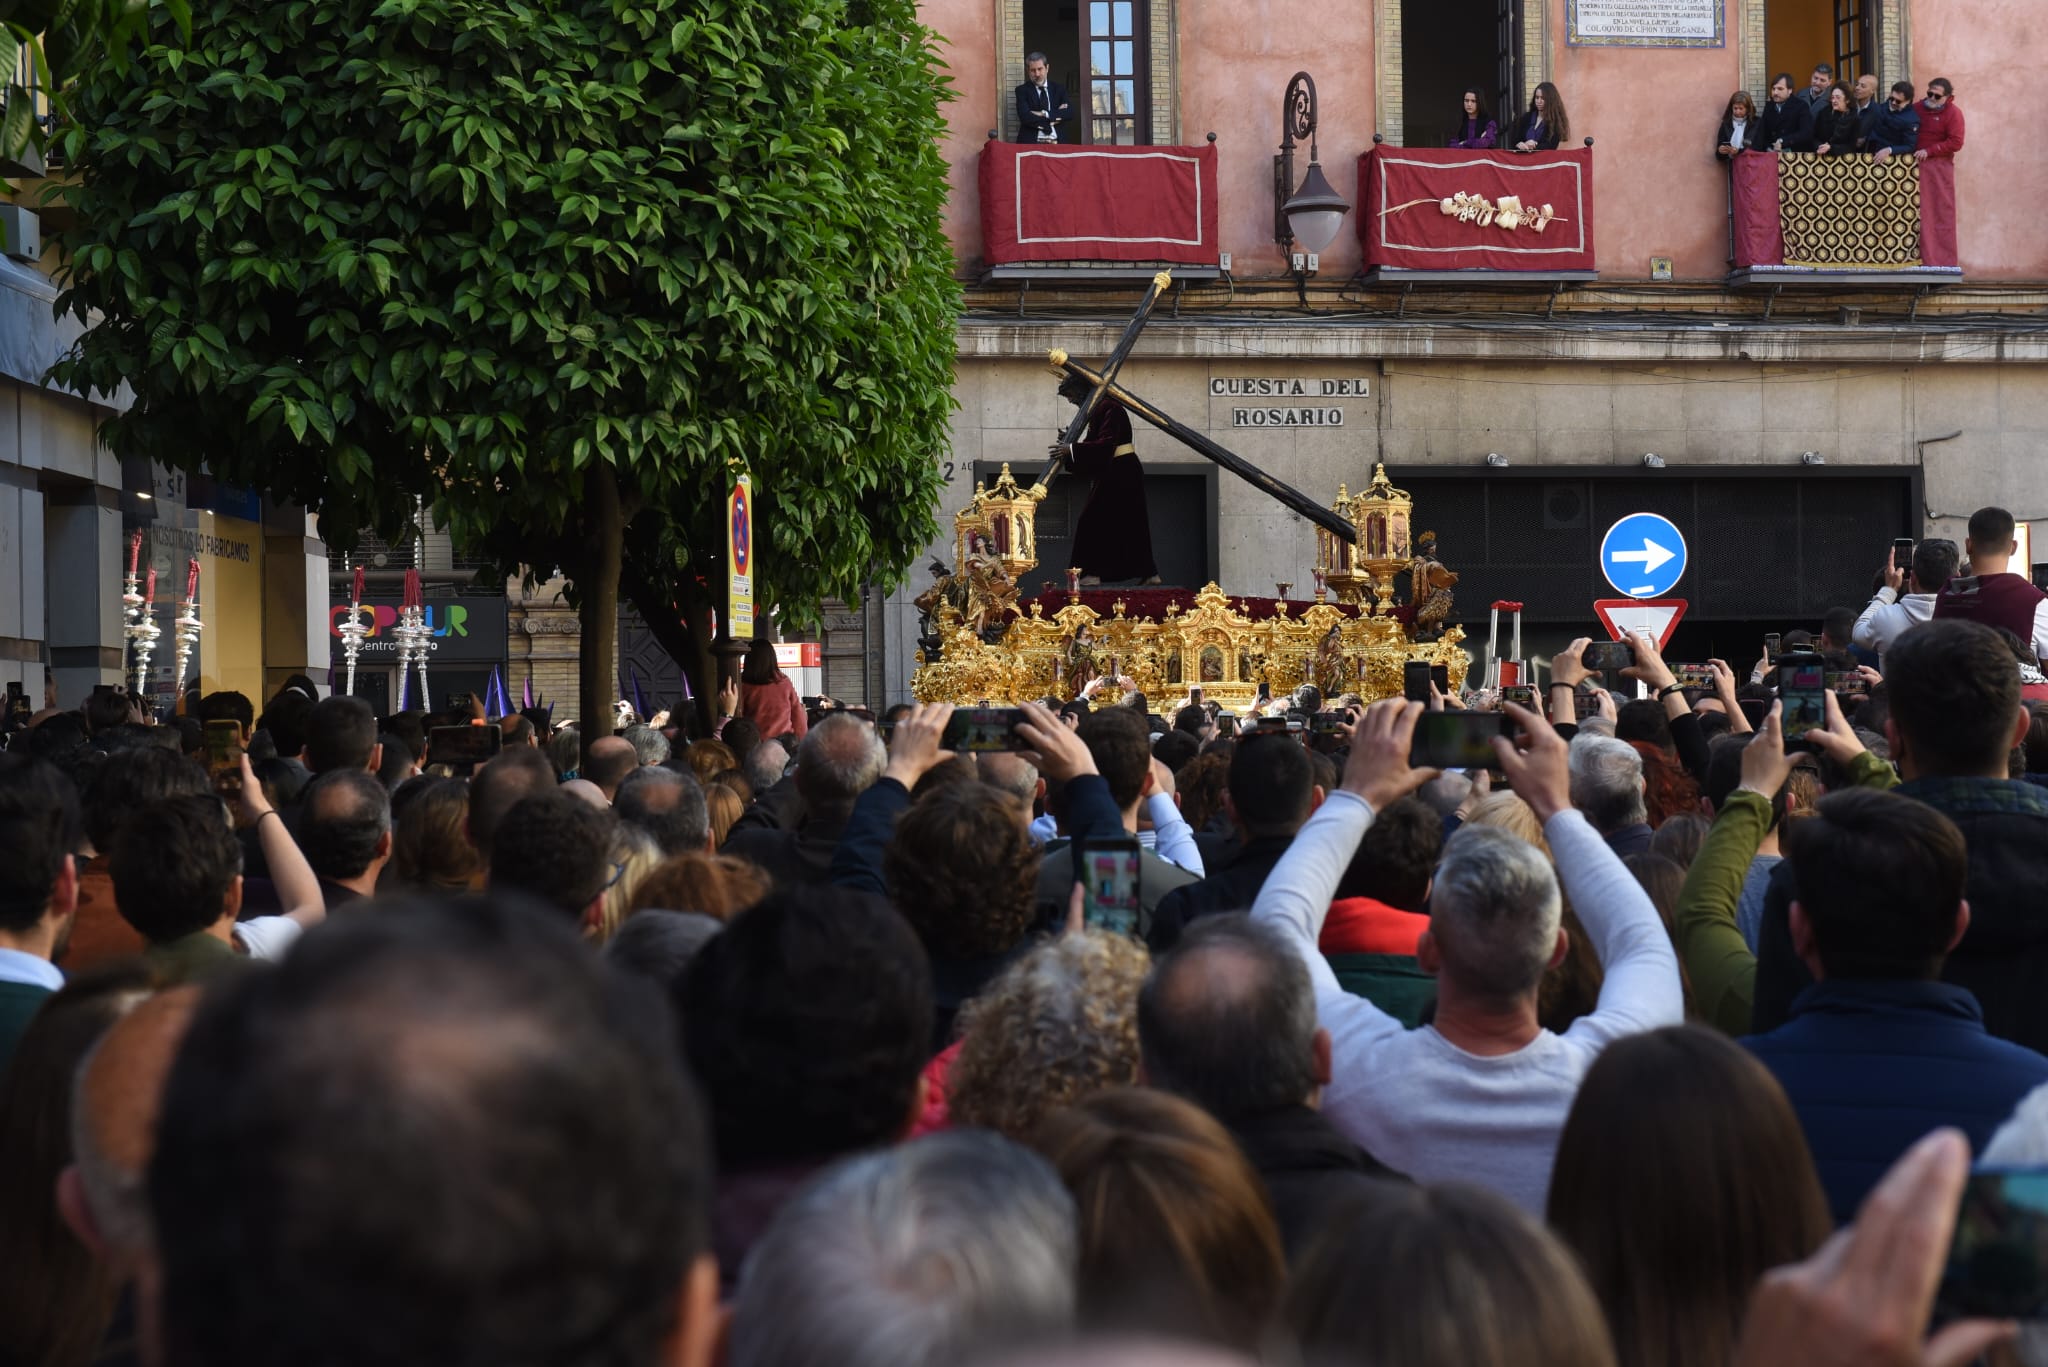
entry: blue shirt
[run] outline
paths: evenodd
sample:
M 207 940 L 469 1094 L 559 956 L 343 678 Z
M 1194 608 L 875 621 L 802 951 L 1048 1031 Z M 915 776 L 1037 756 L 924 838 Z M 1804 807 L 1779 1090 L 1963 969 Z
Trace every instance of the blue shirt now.
M 48 960 L 25 952 L 7 948 L 0 948 L 0 981 L 41 987 L 53 993 L 64 986 L 65 978 L 61 970 Z

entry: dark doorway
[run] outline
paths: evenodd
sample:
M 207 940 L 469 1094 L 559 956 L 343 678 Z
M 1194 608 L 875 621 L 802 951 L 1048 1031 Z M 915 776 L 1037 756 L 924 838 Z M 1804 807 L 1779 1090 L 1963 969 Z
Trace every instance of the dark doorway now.
M 1084 121 L 1080 116 L 1087 106 L 1088 83 L 1082 62 L 1081 15 L 1077 0 L 1024 0 L 1023 9 L 1025 53 L 1044 52 L 1048 59 L 1050 80 L 1064 87 L 1075 115 L 1064 121 L 1059 132 L 1062 144 L 1082 141 Z M 1014 137 L 1014 90 L 1003 91 L 1005 125 Z
M 1164 585 L 1197 589 L 1217 577 L 1217 472 L 1215 467 L 1146 463 L 1147 517 L 1157 569 Z M 1091 486 L 1087 479 L 1066 475 L 1053 482 L 1035 520 L 1038 567 L 1021 580 L 1021 597 L 1028 598 L 1048 588 L 1064 587 L 1074 528 Z M 976 473 L 984 485 L 992 482 L 1000 466 L 979 464 Z
M 1519 69 L 1521 0 L 1400 0 L 1402 17 L 1403 141 L 1407 147 L 1444 147 L 1458 123 L 1463 91 L 1471 87 L 1482 92 L 1490 114 L 1499 122 L 1503 133 L 1527 103 Z
M 1559 469 L 1524 475 L 1395 475 L 1415 496 L 1418 521 L 1439 531 L 1442 561 L 1461 574 L 1453 617 L 1482 641 L 1491 601 L 1523 601 L 1525 628 L 1563 627 L 1572 635 L 1597 630 L 1592 601 L 1618 597 L 1597 569 L 1599 539 L 1617 519 L 1639 511 L 1669 517 L 1688 541 L 1689 565 L 1673 595 L 1691 604 L 1678 631 L 1690 649 L 1711 643 L 1725 650 L 1754 652 L 1764 622 L 1814 628 L 1830 606 L 1863 606 L 1872 594 L 1872 576 L 1893 536 L 1919 536 L 1919 491 L 1916 474 L 1846 467 L 1812 475 L 1775 469 L 1724 468 L 1698 477 L 1633 475 Z

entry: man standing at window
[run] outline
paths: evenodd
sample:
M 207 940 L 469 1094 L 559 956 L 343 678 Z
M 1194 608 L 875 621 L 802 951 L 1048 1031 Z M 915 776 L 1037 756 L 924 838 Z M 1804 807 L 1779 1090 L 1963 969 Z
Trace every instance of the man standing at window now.
M 1071 110 L 1064 87 L 1048 80 L 1048 60 L 1043 52 L 1031 52 L 1026 59 L 1026 81 L 1018 86 L 1015 93 L 1018 128 L 1016 142 L 1056 144 L 1062 141 L 1060 129 Z

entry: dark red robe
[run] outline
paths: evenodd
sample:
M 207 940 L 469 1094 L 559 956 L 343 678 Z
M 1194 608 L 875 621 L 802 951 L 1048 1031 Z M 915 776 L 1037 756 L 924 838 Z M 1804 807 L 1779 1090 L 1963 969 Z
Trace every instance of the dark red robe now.
M 1077 521 L 1069 565 L 1106 582 L 1149 579 L 1157 574 L 1150 535 L 1142 466 L 1132 448 L 1131 418 L 1123 407 L 1105 395 L 1091 413 L 1086 433 L 1072 448 L 1071 468 L 1092 480 L 1094 485 Z

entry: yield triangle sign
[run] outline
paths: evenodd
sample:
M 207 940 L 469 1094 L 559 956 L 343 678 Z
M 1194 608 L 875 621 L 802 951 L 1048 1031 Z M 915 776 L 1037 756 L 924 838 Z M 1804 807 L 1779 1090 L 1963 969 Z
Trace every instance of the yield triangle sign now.
M 1687 599 L 1642 599 L 1596 600 L 1593 605 L 1595 612 L 1614 640 L 1622 640 L 1627 632 L 1641 631 L 1651 636 L 1661 652 L 1667 645 L 1676 626 L 1688 607 Z

